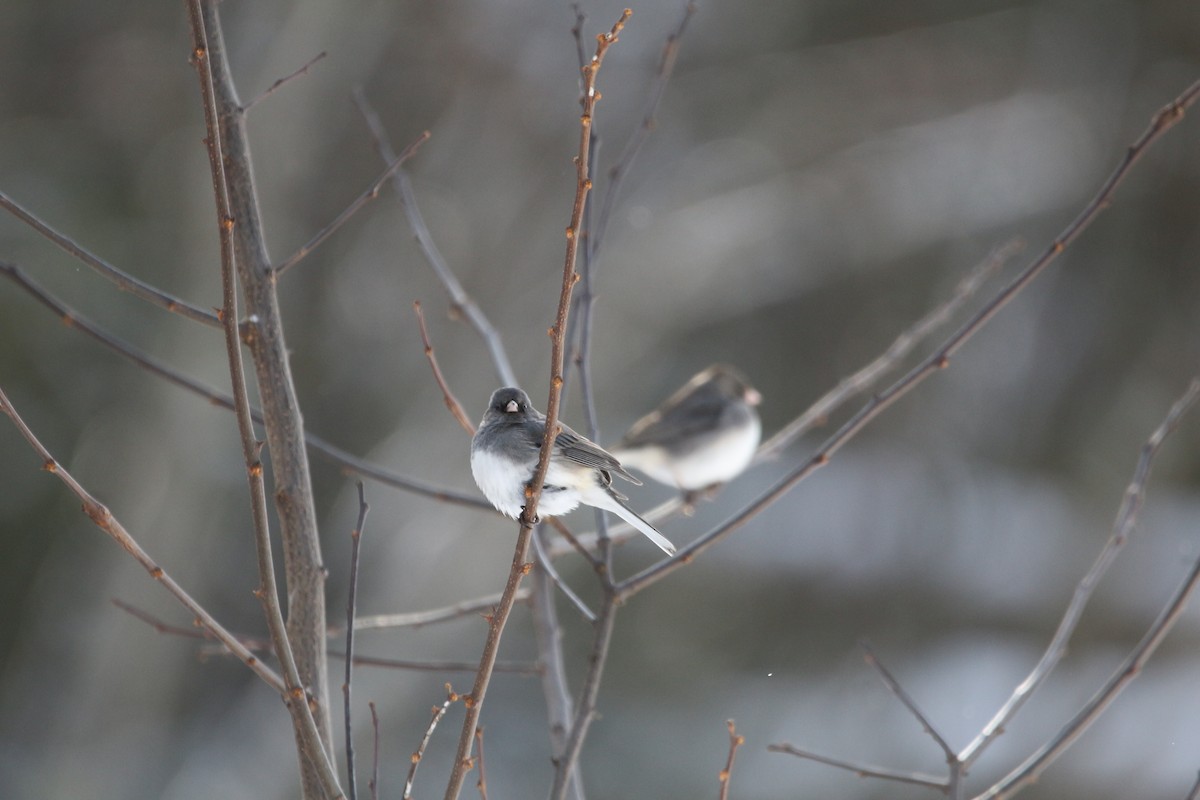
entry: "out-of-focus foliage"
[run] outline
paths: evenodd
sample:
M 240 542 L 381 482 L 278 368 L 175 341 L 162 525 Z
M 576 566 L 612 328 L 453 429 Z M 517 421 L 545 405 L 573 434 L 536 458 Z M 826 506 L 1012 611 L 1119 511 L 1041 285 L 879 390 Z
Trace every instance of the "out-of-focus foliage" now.
M 880 785 L 764 750 L 780 739 L 881 765 L 938 772 L 943 757 L 858 657 L 855 642 L 865 636 L 954 746 L 965 744 L 1036 660 L 1075 584 L 1102 544 L 1142 442 L 1197 368 L 1200 294 L 1200 122 L 1188 118 L 1147 156 L 1100 221 L 942 372 L 863 433 L 832 464 L 722 546 L 624 607 L 582 770 L 592 797 L 714 796 L 731 716 L 747 739 L 734 775 L 734 797 L 926 797 L 920 789 Z M 762 390 L 768 434 L 881 349 L 996 245 L 1018 234 L 1037 252 L 1080 208 L 1154 112 L 1200 75 L 1200 7 L 1190 2 L 700 2 L 652 137 L 627 180 L 598 263 L 594 377 L 605 442 L 715 359 L 738 364 Z M 425 215 L 448 260 L 500 330 L 523 383 L 541 395 L 574 175 L 577 69 L 569 3 L 225 0 L 225 34 L 245 101 L 324 49 L 328 57 L 251 112 L 253 156 L 271 253 L 281 261 L 371 182 L 381 167 L 350 91 L 361 84 L 400 147 L 428 128 L 433 136 L 410 166 Z M 294 797 L 295 755 L 283 706 L 236 662 L 197 658 L 195 642 L 160 636 L 107 603 L 114 595 L 186 625 L 172 601 L 91 525 L 3 419 L 0 424 L 0 794 L 11 798 Z M 198 95 L 181 3 L 16 0 L 5 5 L 0 37 L 0 188 L 110 262 L 201 305 L 218 305 L 217 241 Z M 249 519 L 233 417 L 138 370 L 62 325 L 13 285 L 0 282 L 0 384 L 50 448 L 193 594 L 236 631 L 261 633 Z M 446 412 L 423 359 L 410 301 L 425 301 L 443 371 L 474 417 L 497 382 L 485 349 L 466 326 L 438 314 L 446 295 L 423 261 L 394 196 L 386 193 L 284 280 L 280 292 L 307 426 L 357 454 L 439 484 L 472 491 L 463 433 Z M 1168 445 L 1155 474 L 1140 530 L 1097 597 L 1061 670 L 971 775 L 975 786 L 1001 775 L 1067 719 L 1132 645 L 1198 553 L 1200 420 L 1191 419 Z M 1188 615 L 1140 680 L 1026 798 L 1183 797 L 1198 765 L 1197 623 Z M 359 607 L 363 614 L 435 607 L 500 589 L 516 528 L 499 518 L 372 486 Z M 11 217 L 1 216 L 0 251 L 81 312 L 185 371 L 221 387 L 229 383 L 219 333 L 184 322 L 117 291 Z M 489 785 L 494 797 L 541 797 L 551 771 L 538 681 L 499 675 L 485 710 Z M 657 0 L 638 8 L 600 74 L 598 186 L 639 118 L 662 43 L 682 4 Z M 470 675 L 362 670 L 358 679 L 360 751 L 370 751 L 366 699 L 381 707 L 384 795 L 394 797 L 444 681 L 466 688 Z M 314 461 L 333 620 L 343 613 L 354 492 L 336 468 Z M 473 619 L 431 629 L 360 636 L 364 654 L 475 660 L 484 624 Z M 744 476 L 693 518 L 670 521 L 664 532 L 682 544 L 726 517 L 815 445 L 816 437 Z M 419 777 L 423 796 L 439 793 L 452 751 L 453 715 L 439 731 Z M 568 664 L 577 676 L 586 659 L 587 627 L 564 605 Z M 528 616 L 516 613 L 501 658 L 532 657 Z M 587 2 L 589 33 L 608 29 L 621 6 Z M 642 541 L 619 553 L 622 575 L 657 557 Z M 593 583 L 587 567 L 569 558 L 560 569 L 588 597 Z M 649 486 L 632 498 L 642 508 L 666 496 Z M 582 423 L 575 395 L 565 420 Z

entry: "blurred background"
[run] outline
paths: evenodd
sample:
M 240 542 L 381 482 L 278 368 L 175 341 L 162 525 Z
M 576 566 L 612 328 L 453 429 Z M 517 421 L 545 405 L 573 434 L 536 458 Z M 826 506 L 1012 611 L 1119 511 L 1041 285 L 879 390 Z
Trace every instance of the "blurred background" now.
M 748 738 L 734 773 L 731 797 L 921 798 L 930 791 L 872 781 L 765 750 L 779 741 L 895 768 L 941 773 L 944 757 L 863 661 L 856 642 L 866 638 L 953 746 L 965 746 L 1038 659 L 1079 579 L 1103 546 L 1141 445 L 1197 370 L 1200 284 L 1200 122 L 1190 117 L 1150 151 L 1097 224 L 940 372 L 864 431 L 829 464 L 726 542 L 624 606 L 581 769 L 591 798 L 714 798 L 727 747 L 726 718 Z M 1182 0 L 1098 2 L 764 0 L 756 3 L 699 2 L 653 134 L 624 186 L 597 266 L 594 374 L 603 442 L 609 442 L 695 372 L 717 359 L 737 364 L 761 389 L 768 435 L 884 348 L 996 246 L 1018 235 L 1029 244 L 1011 275 L 1073 218 L 1157 110 L 1200 76 L 1200 5 Z M 432 131 L 410 168 L 421 207 L 448 261 L 500 331 L 521 380 L 542 406 L 579 127 L 574 13 L 568 2 L 225 0 L 225 34 L 243 101 L 325 50 L 329 56 L 253 110 L 248 125 L 271 256 L 279 262 L 341 211 L 381 170 L 351 91 L 361 85 L 399 147 Z M 5 420 L 0 422 L 0 795 L 25 798 L 296 797 L 291 727 L 279 699 L 233 660 L 199 656 L 196 642 L 160 634 L 108 603 L 115 596 L 183 626 L 188 616 L 90 521 Z M 217 243 L 198 92 L 182 3 L 16 0 L 0 32 L 0 189 L 111 263 L 203 307 L 220 304 Z M 0 282 L 0 385 L 51 450 L 185 587 L 234 631 L 263 634 L 246 492 L 233 416 L 128 364 L 59 322 L 13 284 Z M 447 315 L 447 296 L 422 259 L 395 196 L 387 191 L 282 281 L 279 294 L 308 429 L 387 468 L 471 493 L 466 437 L 444 408 L 423 356 L 411 302 L 424 301 L 443 371 L 474 419 L 499 380 L 477 335 Z M 1137 533 L 1098 592 L 1060 669 L 970 775 L 977 791 L 999 778 L 1060 727 L 1119 664 L 1200 553 L 1200 418 L 1190 417 L 1162 452 Z M 1183 798 L 1200 767 L 1200 625 L 1193 610 L 1110 710 L 1023 798 Z M 359 612 L 427 610 L 501 589 L 517 526 L 495 516 L 370 484 Z M 0 252 L 81 313 L 202 381 L 229 385 L 221 336 L 120 293 L 11 216 L 0 216 Z M 498 675 L 483 716 L 491 797 L 541 798 L 552 777 L 541 689 L 537 679 Z M 598 184 L 639 122 L 664 39 L 679 21 L 682 1 L 640 4 L 600 73 Z M 471 674 L 362 669 L 356 680 L 359 758 L 371 749 L 367 699 L 380 710 L 383 797 L 399 797 L 410 759 L 446 680 L 466 691 Z M 334 465 L 313 458 L 333 622 L 344 615 L 355 490 Z M 474 617 L 431 628 L 360 635 L 363 655 L 476 661 L 486 626 Z M 663 532 L 682 545 L 727 517 L 820 444 L 822 430 L 739 479 L 693 517 L 665 522 Z M 453 709 L 418 774 L 417 796 L 441 793 L 462 714 Z M 577 690 L 591 640 L 586 623 L 563 603 L 567 664 Z M 518 607 L 501 658 L 534 658 L 529 612 Z M 621 4 L 584 0 L 589 37 L 612 26 Z M 641 540 L 620 549 L 621 576 L 654 563 L 655 548 Z M 597 599 L 588 565 L 568 556 L 559 569 L 586 599 Z M 671 493 L 649 485 L 630 494 L 645 509 Z M 576 391 L 563 415 L 583 428 Z M 590 513 L 567 520 L 587 531 Z

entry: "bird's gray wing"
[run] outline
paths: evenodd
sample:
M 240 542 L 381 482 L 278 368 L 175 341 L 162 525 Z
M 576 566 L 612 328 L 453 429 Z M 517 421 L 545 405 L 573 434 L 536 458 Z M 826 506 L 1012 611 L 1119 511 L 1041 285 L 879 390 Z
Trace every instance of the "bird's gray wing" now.
M 641 481 L 626 471 L 614 456 L 568 427 L 564 425 L 555 442 L 557 450 L 566 458 L 574 462 L 608 473 L 615 474 L 636 485 L 641 485 Z

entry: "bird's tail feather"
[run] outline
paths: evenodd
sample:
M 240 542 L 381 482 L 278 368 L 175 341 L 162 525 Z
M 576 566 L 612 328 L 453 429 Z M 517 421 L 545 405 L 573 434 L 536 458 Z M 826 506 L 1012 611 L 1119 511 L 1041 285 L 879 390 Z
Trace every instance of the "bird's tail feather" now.
M 628 523 L 637 529 L 668 555 L 675 555 L 676 547 L 650 524 L 630 508 L 612 491 L 606 491 L 605 496 L 610 502 L 604 504 L 604 508 L 611 511 L 619 516 Z

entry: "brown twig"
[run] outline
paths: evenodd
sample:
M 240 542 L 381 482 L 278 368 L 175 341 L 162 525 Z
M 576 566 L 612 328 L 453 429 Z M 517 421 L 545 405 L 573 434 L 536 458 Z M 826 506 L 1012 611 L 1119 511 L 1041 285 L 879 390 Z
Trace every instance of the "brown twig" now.
M 0 192 L 0 206 L 31 227 L 41 235 L 112 283 L 120 289 L 158 307 L 213 328 L 221 328 L 221 323 L 217 315 L 210 310 L 194 305 L 160 290 L 126 273 L 93 254 L 65 235 L 58 232 L 31 212 L 20 205 L 5 193 Z
M 948 785 L 945 780 L 928 774 L 899 771 L 858 762 L 839 759 L 824 755 L 785 743 L 767 745 L 767 751 L 788 754 L 801 758 L 814 761 L 855 773 L 861 777 L 868 777 L 927 787 L 943 792 L 947 791 Z
M 299 403 L 291 375 L 273 274 L 261 223 L 243 117 L 226 57 L 217 0 L 188 0 L 192 50 L 204 105 L 206 141 L 218 212 L 225 299 L 223 317 L 238 420 L 250 485 L 262 584 L 260 594 L 289 693 L 288 702 L 296 732 L 304 797 L 342 797 L 331 758 L 333 739 L 329 704 L 324 581 L 325 577 Z M 239 332 L 249 348 L 256 370 L 257 388 L 263 404 L 267 444 L 271 451 L 275 506 L 280 525 L 289 613 L 285 624 L 276 591 L 259 450 L 252 426 L 242 378 Z M 247 324 L 240 332 L 233 313 L 236 296 L 232 273 L 235 264 L 248 311 Z
M 354 638 L 358 583 L 358 574 L 361 540 L 369 507 L 365 497 L 365 490 L 363 484 L 360 480 L 357 484 L 359 510 L 357 522 L 351 533 L 351 560 L 348 592 L 344 682 L 343 687 L 345 738 L 347 765 L 347 784 L 350 800 L 357 800 L 355 757 L 353 743 L 352 708 L 352 673 L 354 662 Z
M 468 435 L 473 435 L 475 430 L 461 404 L 450 389 L 439 366 L 427 328 L 423 311 L 419 301 L 414 301 L 413 306 L 418 322 L 425 355 L 429 363 L 435 379 L 442 392 L 444 403 Z
M 372 800 L 378 800 L 380 787 L 379 778 L 379 723 L 376 706 L 373 702 L 369 702 L 368 705 L 372 720 L 373 742 L 372 775 L 369 785 Z
M 487 800 L 487 789 L 484 750 L 483 727 L 481 726 L 476 728 L 475 734 L 476 746 L 478 753 L 479 770 L 477 775 L 479 775 L 476 786 L 480 794 L 481 800 Z
M 489 349 L 492 361 L 502 384 L 506 386 L 519 385 L 504 348 L 500 335 L 484 313 L 464 289 L 437 247 L 422 216 L 407 172 L 402 169 L 395 171 L 392 180 L 410 227 L 427 262 L 450 295 L 452 311 L 464 316 L 481 337 Z M 381 121 L 366 99 L 361 89 L 355 89 L 354 99 L 369 128 L 377 151 L 386 163 L 395 162 L 395 156 Z
M 377 198 L 383 186 L 404 163 L 415 154 L 416 150 L 431 137 L 430 131 L 424 131 L 417 139 L 402 151 L 399 157 L 390 162 L 378 177 L 333 220 L 273 270 L 278 276 L 285 273 L 305 258 L 338 230 L 366 204 Z
M 66 327 L 80 331 L 129 361 L 177 386 L 204 398 L 212 405 L 232 411 L 235 403 L 232 397 L 184 374 L 113 335 L 83 317 L 38 285 L 16 265 L 0 260 L 0 275 L 11 280 L 60 318 Z M 430 484 L 422 480 L 399 474 L 355 456 L 312 433 L 304 431 L 302 435 L 306 444 L 311 450 L 338 465 L 348 474 L 355 474 L 395 488 L 441 501 L 488 511 L 495 511 L 482 497 Z M 263 424 L 263 412 L 252 405 L 250 414 L 256 423 Z
M 0 411 L 10 418 L 20 433 L 43 462 L 42 468 L 54 475 L 81 501 L 83 511 L 93 523 L 117 543 L 192 614 L 197 625 L 245 664 L 266 683 L 281 694 L 285 692 L 284 680 L 266 665 L 235 636 L 221 625 L 147 554 L 111 511 L 96 499 L 52 456 L 22 419 L 0 387 Z
M 737 751 L 745 742 L 745 737 L 737 734 L 734 721 L 731 719 L 726 721 L 730 742 L 726 764 L 719 774 L 719 800 L 728 800 L 731 777 Z
M 452 690 L 451 684 L 447 683 L 445 687 L 447 697 L 440 707 L 436 705 L 432 710 L 432 717 L 418 748 L 411 757 L 411 762 L 403 795 L 403 800 L 411 800 L 413 787 L 417 769 L 435 729 L 451 705 L 461 699 L 470 707 L 470 697 L 462 698 Z
M 595 89 L 596 75 L 607 49 L 617 41 L 619 33 L 632 12 L 626 9 L 610 32 L 597 37 L 596 55 L 585 69 L 585 102 L 581 120 L 580 144 L 576 162 L 577 176 L 575 198 L 566 235 L 567 242 L 559 304 L 554 325 L 549 331 L 552 346 L 549 394 L 546 411 L 546 431 L 541 448 L 537 467 L 527 489 L 527 502 L 521 516 L 517 543 L 503 598 L 490 622 L 488 635 L 472 694 L 473 702 L 467 709 L 456 755 L 444 800 L 457 800 L 469 761 L 473 739 L 503 629 L 511 610 L 512 598 L 529 568 L 526 558 L 533 527 L 537 522 L 536 510 L 549 464 L 550 452 L 559 429 L 558 418 L 562 382 L 565 331 L 573 287 L 578 277 L 575 268 L 579 235 L 584 207 L 591 184 L 589 176 L 588 147 L 590 126 L 599 94 Z
M 399 628 L 418 628 L 428 625 L 457 619 L 493 608 L 501 599 L 500 592 L 487 596 L 458 603 L 450 606 L 426 611 L 376 615 L 358 618 L 355 624 L 356 630 Z M 525 602 L 530 598 L 529 590 L 520 590 L 515 597 L 516 602 Z M 341 629 L 330 629 L 331 635 L 345 632 Z
M 1116 190 L 1150 145 L 1181 120 L 1186 109 L 1200 97 L 1200 81 L 1196 81 L 1156 114 L 1143 134 L 1131 144 L 1118 165 L 1076 218 L 1051 242 L 1041 254 L 929 356 L 881 393 L 877 394 L 821 446 L 814 455 L 793 470 L 730 519 L 682 548 L 674 555 L 623 581 L 618 587 L 619 595 L 623 600 L 675 571 L 742 526 L 818 469 L 826 465 L 839 450 L 880 414 L 934 373 L 949 367 L 952 357 L 1006 305 L 1066 249 L 1111 203 Z
M 241 108 L 242 114 L 248 114 L 250 110 L 266 99 L 288 83 L 308 73 L 315 64 L 327 56 L 327 51 L 321 51 L 297 70 L 277 80 L 269 87 Z
M 1052 639 L 1033 670 L 1014 690 L 1011 696 L 979 733 L 957 756 L 968 769 L 993 741 L 998 738 L 1018 711 L 1046 679 L 1061 659 L 1095 588 L 1106 573 L 1135 528 L 1138 514 L 1144 501 L 1147 483 L 1153 463 L 1164 441 L 1177 427 L 1182 417 L 1195 402 L 1200 391 L 1200 383 L 1193 381 L 1183 396 L 1178 399 L 1162 422 L 1142 447 L 1138 463 L 1116 516 L 1110 536 L 1093 565 L 1079 583 Z

